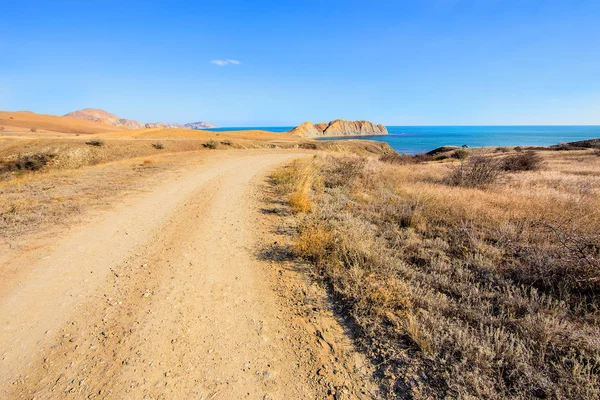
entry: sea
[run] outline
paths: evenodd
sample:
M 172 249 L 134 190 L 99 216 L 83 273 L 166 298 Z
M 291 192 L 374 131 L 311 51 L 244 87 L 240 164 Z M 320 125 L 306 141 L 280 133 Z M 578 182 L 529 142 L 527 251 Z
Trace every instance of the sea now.
M 399 153 L 414 154 L 423 153 L 444 145 L 478 147 L 515 146 L 545 146 L 588 139 L 600 138 L 600 125 L 580 125 L 578 126 L 387 126 L 389 135 L 361 137 L 325 138 L 318 140 L 342 140 L 365 139 L 386 142 Z M 239 130 L 265 130 L 275 132 L 286 132 L 294 127 L 230 127 L 228 128 L 214 128 L 209 130 L 216 131 Z

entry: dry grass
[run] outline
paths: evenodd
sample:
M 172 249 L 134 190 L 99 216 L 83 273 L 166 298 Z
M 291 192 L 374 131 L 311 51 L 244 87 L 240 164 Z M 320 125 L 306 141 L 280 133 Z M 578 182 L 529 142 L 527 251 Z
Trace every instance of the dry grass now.
M 311 263 L 351 322 L 360 346 L 371 356 L 379 371 L 384 395 L 390 398 L 518 398 L 587 399 L 600 398 L 600 159 L 590 151 L 540 152 L 542 169 L 500 175 L 496 182 L 477 188 L 446 185 L 447 165 L 438 162 L 393 164 L 357 157 L 320 157 L 307 164 L 294 164 L 279 172 L 273 181 L 283 193 L 295 193 L 308 180 L 312 208 L 300 217 L 295 253 Z M 491 156 L 496 164 L 515 153 L 503 151 Z
M 74 170 L 53 170 L 41 173 L 22 174 L 8 181 L 0 182 L 0 252 L 6 243 L 18 243 L 23 236 L 34 234 L 44 234 L 60 226 L 72 223 L 84 212 L 91 208 L 105 206 L 117 196 L 149 188 L 161 179 L 155 176 L 164 170 L 164 163 L 155 163 L 146 159 L 144 165 L 153 164 L 152 168 L 139 167 L 139 163 L 109 164 Z

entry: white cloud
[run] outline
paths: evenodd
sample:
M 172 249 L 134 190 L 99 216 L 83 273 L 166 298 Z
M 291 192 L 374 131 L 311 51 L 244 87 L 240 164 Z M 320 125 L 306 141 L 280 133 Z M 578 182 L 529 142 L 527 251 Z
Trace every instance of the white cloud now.
M 218 60 L 213 60 L 210 62 L 218 66 L 225 66 L 229 64 L 237 65 L 241 64 L 241 62 L 237 60 L 231 59 L 216 59 Z

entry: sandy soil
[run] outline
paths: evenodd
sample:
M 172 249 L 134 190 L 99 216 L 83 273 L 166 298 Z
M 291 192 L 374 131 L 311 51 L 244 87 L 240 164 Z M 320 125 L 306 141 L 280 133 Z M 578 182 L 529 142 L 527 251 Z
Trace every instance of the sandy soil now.
M 12 250 L 0 267 L 18 272 L 0 284 L 0 398 L 224 398 L 311 398 L 372 398 L 375 392 L 368 380 L 369 367 L 354 351 L 326 303 L 324 294 L 287 263 L 261 251 L 282 237 L 274 234 L 276 217 L 265 211 L 265 176 L 274 168 L 303 154 L 222 151 L 201 155 L 201 159 L 188 161 L 186 166 L 161 175 L 163 182 L 151 190 L 126 199 L 57 236 L 60 240 L 45 240 Z

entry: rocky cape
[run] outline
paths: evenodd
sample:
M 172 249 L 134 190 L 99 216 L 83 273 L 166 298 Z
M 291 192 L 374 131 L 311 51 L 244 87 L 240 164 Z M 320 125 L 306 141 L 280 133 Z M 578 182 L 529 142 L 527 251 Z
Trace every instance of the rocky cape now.
M 159 128 L 180 128 L 197 129 L 214 128 L 218 126 L 205 122 L 195 122 L 184 124 L 163 122 L 149 123 L 144 123 L 133 120 L 121 118 L 106 111 L 99 109 L 87 108 L 66 114 L 65 117 L 68 117 L 104 123 L 120 127 L 125 127 L 130 129 Z
M 379 124 L 375 124 L 368 121 L 350 121 L 338 119 L 327 123 L 320 123 L 314 124 L 311 122 L 305 122 L 291 130 L 290 133 L 301 137 L 309 138 L 330 137 L 359 136 L 388 135 L 387 128 L 383 125 Z

